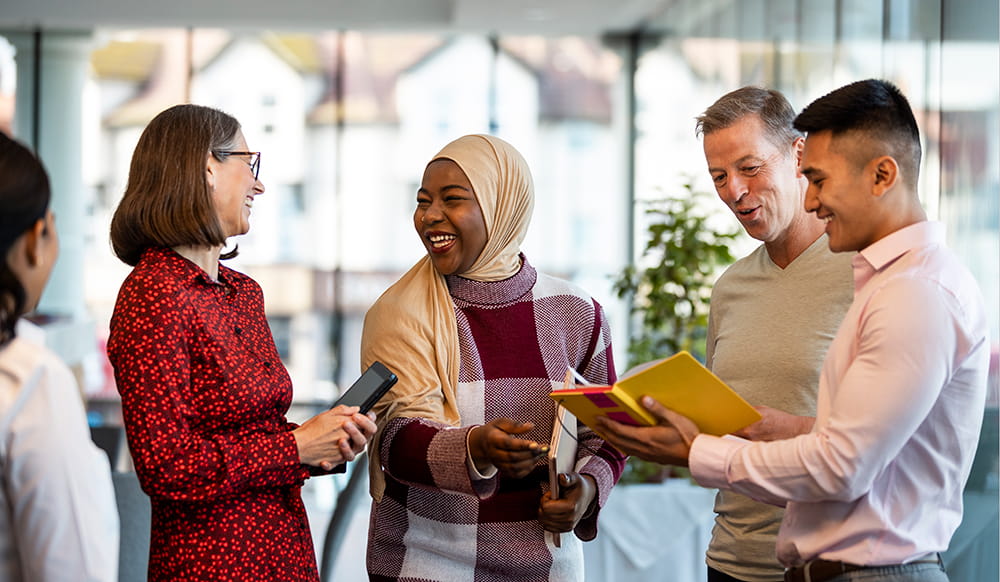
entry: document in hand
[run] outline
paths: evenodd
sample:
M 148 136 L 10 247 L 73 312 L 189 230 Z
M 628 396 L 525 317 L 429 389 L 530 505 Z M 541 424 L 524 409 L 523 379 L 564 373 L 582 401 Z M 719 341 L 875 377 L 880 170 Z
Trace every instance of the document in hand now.
M 575 415 L 580 422 L 593 428 L 597 416 L 606 416 L 621 423 L 633 425 L 654 425 L 656 419 L 638 403 L 643 395 L 649 395 L 668 408 L 691 419 L 703 433 L 719 436 L 733 432 L 761 419 L 761 415 L 749 404 L 685 350 L 665 359 L 637 366 L 612 386 L 592 385 L 577 386 L 570 390 L 557 390 L 550 393 L 552 398 Z
M 572 472 L 575 467 L 577 447 L 577 419 L 562 406 L 557 406 L 548 455 L 550 488 L 552 499 L 560 499 L 561 493 L 558 478 L 559 474 Z M 553 542 L 556 547 L 561 547 L 559 533 L 552 533 Z M 573 386 L 572 372 L 567 370 L 566 385 Z

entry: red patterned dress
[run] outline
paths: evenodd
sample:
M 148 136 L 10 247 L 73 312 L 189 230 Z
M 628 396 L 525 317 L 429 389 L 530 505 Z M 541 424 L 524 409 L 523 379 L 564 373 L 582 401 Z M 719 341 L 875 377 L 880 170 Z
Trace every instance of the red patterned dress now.
M 140 482 L 153 503 L 149 580 L 317 581 L 318 577 L 312 539 L 299 490 L 310 473 L 307 466 L 300 464 L 292 428 L 285 415 L 293 397 L 290 379 L 277 353 L 264 313 L 261 289 L 251 278 L 220 265 L 218 283 L 212 281 L 202 269 L 168 249 L 149 249 L 122 285 L 111 322 L 108 351 L 121 397 L 128 442 Z

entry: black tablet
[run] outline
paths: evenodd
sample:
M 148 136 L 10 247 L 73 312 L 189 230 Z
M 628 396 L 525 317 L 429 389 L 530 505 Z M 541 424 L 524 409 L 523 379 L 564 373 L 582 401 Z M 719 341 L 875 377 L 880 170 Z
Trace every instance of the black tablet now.
M 382 396 L 397 382 L 397 376 L 380 362 L 375 361 L 339 399 L 334 403 L 333 407 L 343 404 L 349 406 L 359 406 L 361 413 L 367 413 Z

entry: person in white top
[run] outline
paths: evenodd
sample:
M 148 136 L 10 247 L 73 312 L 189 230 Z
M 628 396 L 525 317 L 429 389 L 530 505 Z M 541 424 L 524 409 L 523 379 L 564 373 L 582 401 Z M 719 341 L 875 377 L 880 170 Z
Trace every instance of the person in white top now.
M 47 208 L 50 196 L 48 177 L 39 160 L 25 147 L 0 132 L 0 250 L 4 259 L 0 264 L 0 480 L 0 500 L 0 581 L 90 581 L 109 582 L 117 580 L 119 540 L 118 516 L 107 456 L 91 441 L 80 394 L 71 370 L 37 340 L 42 331 L 19 318 L 36 307 L 58 254 L 58 240 L 52 212 Z
M 795 126 L 807 135 L 800 168 L 809 181 L 804 208 L 825 221 L 831 251 L 853 252 L 855 298 L 828 351 L 821 372 L 815 423 L 810 433 L 765 443 L 701 435 L 691 421 L 644 397 L 643 403 L 660 421 L 655 427 L 629 427 L 605 419 L 598 432 L 624 452 L 670 464 L 688 464 L 698 484 L 734 490 L 759 500 L 786 506 L 777 542 L 778 559 L 786 566 L 786 581 L 936 582 L 949 580 L 940 559 L 962 517 L 962 493 L 976 449 L 985 403 L 989 350 L 984 300 L 972 276 L 945 246 L 942 224 L 928 221 L 917 196 L 920 147 L 918 127 L 907 100 L 895 86 L 879 79 L 848 84 L 811 103 L 796 119 Z

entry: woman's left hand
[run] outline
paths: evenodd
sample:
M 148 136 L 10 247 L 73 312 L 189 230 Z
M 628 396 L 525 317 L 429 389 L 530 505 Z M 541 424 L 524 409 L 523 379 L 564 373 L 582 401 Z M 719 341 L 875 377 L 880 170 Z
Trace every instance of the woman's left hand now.
M 373 413 L 361 414 L 356 407 L 349 407 L 341 405 L 311 418 L 291 432 L 295 437 L 301 463 L 317 466 L 326 471 L 330 471 L 338 464 L 354 460 L 355 456 L 362 451 L 377 429 Z
M 597 492 L 597 486 L 592 476 L 575 473 L 564 473 L 559 475 L 560 495 L 559 499 L 552 499 L 551 492 L 546 492 L 541 500 L 538 512 L 538 518 L 544 529 L 548 531 L 559 533 L 572 531 L 586 514 L 592 503 Z

